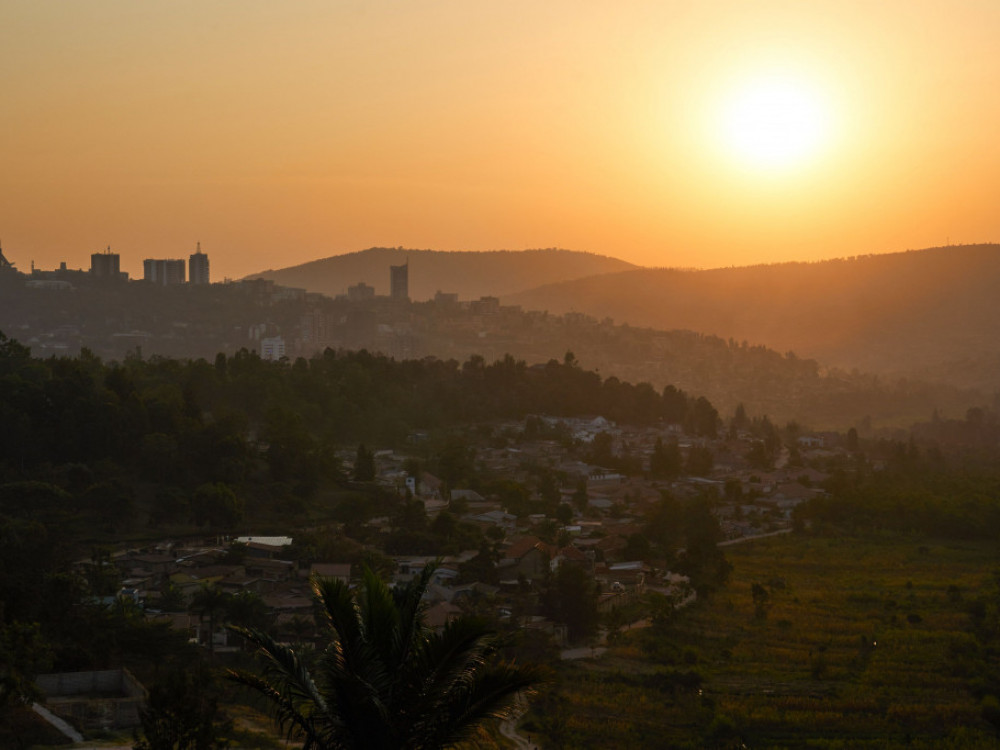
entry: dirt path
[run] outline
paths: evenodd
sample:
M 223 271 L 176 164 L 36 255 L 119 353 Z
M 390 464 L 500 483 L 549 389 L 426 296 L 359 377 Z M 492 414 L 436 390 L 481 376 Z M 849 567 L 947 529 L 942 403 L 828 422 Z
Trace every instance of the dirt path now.
M 512 742 L 514 747 L 520 750 L 535 750 L 535 745 L 517 731 L 517 724 L 520 719 L 527 710 L 527 704 L 524 700 L 519 698 L 516 708 L 510 717 L 502 722 L 500 726 L 500 731 L 501 735 Z
M 757 535 L 740 537 L 733 539 L 720 542 L 716 545 L 719 547 L 730 546 L 737 544 L 764 538 L 772 537 L 793 532 L 791 527 L 771 532 Z

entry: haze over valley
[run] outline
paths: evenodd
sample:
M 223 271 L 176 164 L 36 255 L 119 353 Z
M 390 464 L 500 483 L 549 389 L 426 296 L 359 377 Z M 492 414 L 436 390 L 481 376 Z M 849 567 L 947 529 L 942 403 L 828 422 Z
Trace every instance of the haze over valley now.
M 952 383 L 959 386 L 994 389 L 1000 378 L 1000 244 L 943 247 L 812 262 L 702 270 L 641 269 L 544 286 L 503 297 L 504 303 L 559 313 L 573 311 L 659 329 L 685 329 L 734 339 L 817 360 L 823 366 Z
M 563 250 L 449 253 L 375 248 L 222 284 L 149 287 L 148 282 L 101 281 L 83 272 L 39 272 L 26 284 L 7 274 L 7 306 L 0 318 L 0 330 L 10 330 L 40 353 L 75 353 L 83 349 L 118 360 L 132 353 L 205 358 L 245 348 L 263 353 L 263 341 L 281 342 L 281 357 L 307 359 L 327 349 L 365 349 L 399 358 L 484 359 L 489 363 L 509 355 L 530 365 L 544 363 L 571 350 L 583 366 L 628 382 L 648 382 L 658 389 L 671 385 L 708 398 L 728 413 L 741 404 L 753 413 L 821 428 L 904 427 L 936 413 L 956 416 L 990 401 L 1000 365 L 991 285 L 997 280 L 997 246 L 976 246 L 819 262 L 703 271 L 635 268 L 612 258 Z M 388 283 L 391 265 L 405 270 L 406 298 L 392 299 Z
M 491 295 L 522 310 L 585 314 L 602 321 L 666 331 L 689 331 L 816 360 L 821 370 L 838 369 L 992 391 L 1000 378 L 1000 297 L 994 291 L 1000 284 L 1000 245 L 983 244 L 850 257 L 823 261 L 699 270 L 637 268 L 611 258 L 567 251 L 541 250 L 522 253 L 436 252 L 378 249 L 315 261 L 305 266 L 255 274 L 253 278 L 265 278 L 315 291 L 345 293 L 349 284 L 364 280 L 380 292 L 388 292 L 386 265 L 410 263 L 411 298 L 430 301 L 436 292 L 455 292 L 463 301 Z

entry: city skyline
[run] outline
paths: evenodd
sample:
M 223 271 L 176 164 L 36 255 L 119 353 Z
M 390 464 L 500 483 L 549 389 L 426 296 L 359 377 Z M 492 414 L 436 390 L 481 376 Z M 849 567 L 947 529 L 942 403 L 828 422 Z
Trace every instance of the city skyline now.
M 480 251 L 558 247 L 607 255 L 645 266 L 708 267 L 829 258 L 998 239 L 1000 224 L 992 202 L 1000 190 L 1000 115 L 994 91 L 1000 64 L 992 43 L 1000 24 L 1000 5 L 982 0 L 943 5 L 932 2 L 743 3 L 725 0 L 691 7 L 677 3 L 513 3 L 491 7 L 452 2 L 329 4 L 307 0 L 282 8 L 263 2 L 132 5 L 115 0 L 69 5 L 43 0 L 0 7 L 0 37 L 9 71 L 0 89 L 11 116 L 0 125 L 5 180 L 0 193 L 0 233 L 7 257 L 20 268 L 83 264 L 88 254 L 109 244 L 123 253 L 123 270 L 137 277 L 143 257 L 168 257 L 196 236 L 212 248 L 214 277 L 230 278 L 378 246 Z

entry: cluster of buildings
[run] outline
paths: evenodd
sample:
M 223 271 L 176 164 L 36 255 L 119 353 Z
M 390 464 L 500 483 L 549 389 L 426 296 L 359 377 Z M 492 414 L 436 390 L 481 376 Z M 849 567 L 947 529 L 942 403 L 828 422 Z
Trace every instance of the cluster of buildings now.
M 755 439 L 747 433 L 708 441 L 717 462 L 708 477 L 683 476 L 670 480 L 655 480 L 643 474 L 627 476 L 584 462 L 571 447 L 555 439 L 537 439 L 500 446 L 477 446 L 478 469 L 530 485 L 531 467 L 545 467 L 565 478 L 558 491 L 571 516 L 559 519 L 540 514 L 519 517 L 511 513 L 498 496 L 485 497 L 472 489 L 452 489 L 445 497 L 442 480 L 421 470 L 419 482 L 403 468 L 411 457 L 388 450 L 376 451 L 376 483 L 422 503 L 429 521 L 450 507 L 460 520 L 480 527 L 491 538 L 500 539 L 492 584 L 482 580 L 458 582 L 461 568 L 478 554 L 474 549 L 451 556 L 389 555 L 394 564 L 393 582 L 404 583 L 434 558 L 441 563 L 426 594 L 428 623 L 438 628 L 458 613 L 462 597 L 484 596 L 507 617 L 524 581 L 538 581 L 564 564 L 582 568 L 600 590 L 598 609 L 606 610 L 629 602 L 647 588 L 684 600 L 692 596 L 688 578 L 661 568 L 634 540 L 643 533 L 647 514 L 657 507 L 665 490 L 677 498 L 695 498 L 708 492 L 726 544 L 761 535 L 791 531 L 793 508 L 825 492 L 819 487 L 830 475 L 814 468 L 788 464 L 788 451 L 772 470 L 753 469 L 744 458 Z M 311 560 L 308 566 L 295 560 L 290 537 L 237 537 L 243 551 L 237 560 L 221 539 L 186 549 L 165 541 L 162 548 L 117 553 L 113 559 L 121 572 L 124 593 L 141 602 L 198 642 L 223 648 L 228 646 L 224 629 L 208 630 L 211 624 L 192 610 L 192 597 L 206 585 L 233 595 L 252 591 L 263 599 L 279 637 L 292 641 L 314 637 L 309 579 L 313 574 L 352 581 L 358 572 L 345 560 Z M 691 447 L 677 425 L 651 427 L 619 426 L 599 418 L 557 420 L 576 438 L 585 440 L 596 431 L 611 434 L 618 446 L 630 445 L 641 455 L 650 455 L 656 439 L 678 440 L 684 451 Z M 826 446 L 823 436 L 813 435 L 798 439 L 798 449 L 811 460 L 846 455 L 841 447 Z M 566 646 L 564 627 L 523 611 L 520 626 L 549 631 L 559 646 Z M 386 539 L 398 523 L 387 516 L 366 520 L 365 524 Z M 176 610 L 160 606 L 160 593 L 168 583 L 180 596 Z M 514 421 L 496 426 L 498 434 L 515 434 L 523 425 Z M 348 462 L 353 452 L 346 450 L 337 456 Z M 583 505 L 573 496 L 583 491 Z
M 598 591 L 597 610 L 605 612 L 631 603 L 647 589 L 667 596 L 674 606 L 683 606 L 697 598 L 688 577 L 662 568 L 663 563 L 634 541 L 643 535 L 647 514 L 657 506 L 666 490 L 676 498 L 697 497 L 707 491 L 717 499 L 711 505 L 729 545 L 749 537 L 791 531 L 791 509 L 824 492 L 819 487 L 830 475 L 808 465 L 847 455 L 835 433 L 814 433 L 798 437 L 795 446 L 807 463 L 792 463 L 788 448 L 770 471 L 752 468 L 745 458 L 756 439 L 747 432 L 703 442 L 715 455 L 715 466 L 708 476 L 680 476 L 668 481 L 652 479 L 644 474 L 625 476 L 588 463 L 566 441 L 542 438 L 476 446 L 478 470 L 529 484 L 535 467 L 544 467 L 561 477 L 561 505 L 572 509 L 572 517 L 555 518 L 540 514 L 517 517 L 495 496 L 486 497 L 471 489 L 445 489 L 440 479 L 421 470 L 419 483 L 405 468 L 411 457 L 388 449 L 376 452 L 376 483 L 423 503 L 428 520 L 449 508 L 463 521 L 478 526 L 495 541 L 494 575 L 473 577 L 463 573 L 480 552 L 470 549 L 451 555 L 386 555 L 393 562 L 392 583 L 405 584 L 433 560 L 439 564 L 424 595 L 426 624 L 439 629 L 471 607 L 486 607 L 524 631 L 548 635 L 567 659 L 582 651 L 569 648 L 567 625 L 539 614 L 539 588 L 524 585 L 540 581 L 564 565 L 582 570 Z M 110 557 L 123 582 L 119 595 L 144 606 L 146 616 L 187 634 L 190 640 L 216 652 L 237 650 L 219 618 L 196 599 L 207 588 L 236 600 L 248 593 L 263 604 L 270 631 L 282 642 L 317 645 L 323 641 L 316 625 L 310 579 L 316 575 L 348 582 L 357 581 L 358 567 L 343 559 L 304 559 L 289 536 L 244 536 L 177 543 L 167 540 L 146 549 L 121 550 Z M 146 691 L 125 671 L 42 675 L 38 680 L 52 710 L 90 728 L 99 708 L 104 726 L 134 727 Z M 546 424 L 585 444 L 601 433 L 611 435 L 618 450 L 628 445 L 639 455 L 650 456 L 657 439 L 676 440 L 685 451 L 692 446 L 677 424 L 642 427 L 617 425 L 603 418 L 565 419 L 542 417 Z M 398 521 L 383 517 L 366 520 L 366 526 L 386 536 Z M 512 438 L 524 428 L 520 420 L 494 425 L 495 434 Z M 346 463 L 353 453 L 345 449 L 338 457 Z M 583 505 L 573 496 L 583 491 Z
M 70 354 L 85 346 L 102 357 L 119 358 L 140 347 L 146 352 L 182 357 L 210 357 L 221 351 L 231 351 L 248 345 L 264 359 L 277 361 L 289 356 L 310 355 L 326 346 L 378 346 L 377 331 L 388 330 L 387 320 L 405 317 L 409 295 L 409 262 L 390 267 L 390 296 L 377 296 L 375 287 L 361 280 L 335 301 L 351 303 L 329 315 L 303 316 L 303 309 L 322 308 L 335 302 L 321 294 L 279 285 L 272 280 L 257 278 L 212 285 L 210 260 L 199 244 L 189 258 L 145 258 L 141 281 L 167 291 L 198 287 L 207 292 L 222 311 L 216 319 L 205 318 L 203 305 L 178 306 L 175 296 L 140 293 L 143 284 L 129 285 L 130 274 L 122 270 L 122 257 L 110 247 L 91 254 L 89 268 L 68 268 L 66 261 L 49 271 L 32 266 L 29 274 L 20 273 L 0 250 L 0 278 L 9 307 L 0 321 L 0 329 L 13 331 L 38 353 Z M 35 292 L 70 292 L 85 290 L 73 298 L 76 307 L 66 313 Z M 344 328 L 350 336 L 337 337 L 326 328 Z M 95 296 L 86 289 L 101 288 Z M 134 327 L 141 317 L 143 328 Z M 120 318 L 119 311 L 130 313 Z
M 144 259 L 143 264 L 143 280 L 162 286 L 189 283 L 197 285 L 206 285 L 210 283 L 210 268 L 208 255 L 202 252 L 199 242 L 195 253 L 191 254 L 186 262 L 182 259 Z M 96 278 L 119 279 L 127 279 L 127 274 L 120 271 L 120 254 L 111 252 L 110 246 L 105 252 L 91 254 L 90 274 Z

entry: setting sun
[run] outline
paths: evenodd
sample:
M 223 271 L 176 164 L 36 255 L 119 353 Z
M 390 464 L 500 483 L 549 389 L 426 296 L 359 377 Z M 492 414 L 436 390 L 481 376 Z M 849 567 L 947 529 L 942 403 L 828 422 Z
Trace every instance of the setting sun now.
M 803 748 L 1000 750 L 1000 0 L 504 0 L 0 0 L 0 571 L 0 748 L 313 748 Z
M 337 3 L 309 0 L 283 5 L 205 0 L 195 3 L 35 0 L 0 3 L 0 35 L 6 71 L 0 90 L 8 116 L 0 124 L 0 235 L 8 258 L 22 268 L 85 264 L 93 249 L 122 248 L 124 271 L 140 276 L 145 257 L 170 257 L 196 240 L 213 249 L 213 275 L 233 277 L 376 246 L 471 250 L 559 247 L 615 254 L 639 264 L 703 267 L 818 259 L 856 252 L 882 252 L 997 237 L 996 195 L 1000 194 L 1000 103 L 995 95 L 1000 2 L 971 0 L 961 13 L 943 2 L 846 3 L 841 0 L 687 3 L 469 2 Z
M 720 120 L 721 138 L 729 152 L 739 161 L 755 168 L 770 170 L 784 170 L 799 166 L 815 158 L 827 144 L 830 126 L 828 107 L 821 96 L 806 83 L 790 77 L 773 75 L 748 81 L 731 93 L 721 108 Z

